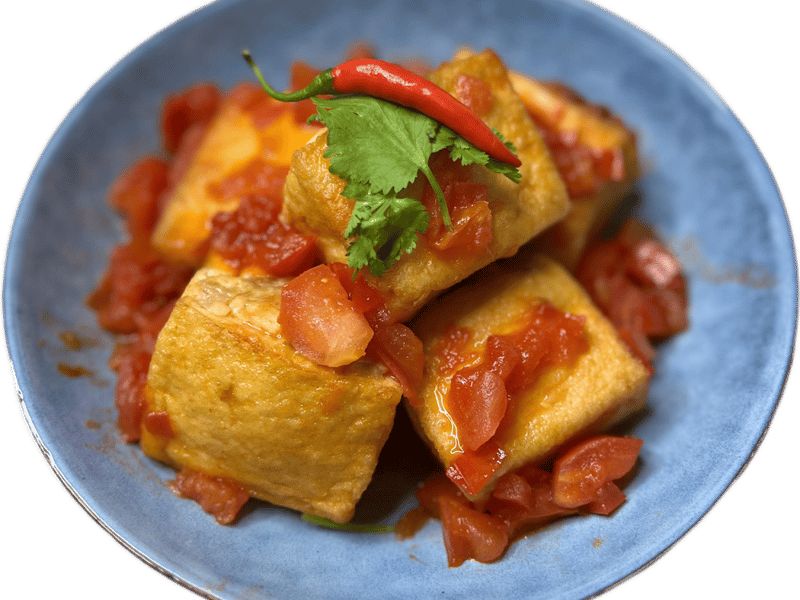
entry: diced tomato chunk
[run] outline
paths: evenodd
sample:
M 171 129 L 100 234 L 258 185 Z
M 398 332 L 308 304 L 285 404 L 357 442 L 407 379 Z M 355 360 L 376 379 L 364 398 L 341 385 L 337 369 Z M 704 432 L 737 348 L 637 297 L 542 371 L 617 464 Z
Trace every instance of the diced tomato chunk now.
M 121 438 L 127 443 L 137 442 L 141 437 L 142 419 L 144 414 L 146 402 L 144 392 L 147 381 L 147 374 L 151 358 L 151 351 L 133 343 L 118 347 L 111 362 L 111 367 L 116 371 L 117 379 L 115 390 L 115 406 L 117 410 L 117 425 Z
M 588 439 L 570 448 L 556 458 L 553 469 L 553 490 L 555 502 L 563 507 L 574 508 L 590 503 L 596 499 L 599 491 L 606 483 L 620 478 L 629 472 L 636 462 L 642 443 L 640 439 L 604 435 L 600 435 Z
M 506 458 L 506 452 L 494 441 L 490 440 L 475 451 L 467 450 L 453 460 L 451 464 L 446 470 L 446 476 L 468 495 L 474 497 L 478 495 Z
M 526 466 L 516 471 L 505 474 L 499 479 L 486 505 L 488 511 L 506 522 L 512 535 L 531 527 L 536 526 L 556 517 L 575 513 L 575 510 L 562 507 L 553 501 L 552 474 L 534 466 Z
M 659 338 L 677 333 L 688 327 L 688 305 L 685 280 L 679 260 L 642 225 L 629 219 L 614 238 L 592 244 L 585 252 L 576 269 L 576 276 L 601 310 L 613 323 L 634 354 L 639 357 L 652 373 L 651 361 L 656 355 L 649 338 Z
M 548 303 L 540 303 L 530 308 L 520 329 L 509 334 L 489 336 L 484 354 L 479 363 L 458 369 L 453 376 L 447 398 L 446 408 L 458 430 L 459 443 L 468 451 L 476 450 L 504 428 L 504 420 L 508 423 L 513 416 L 513 399 L 515 394 L 532 386 L 547 366 L 569 364 L 589 348 L 584 329 L 585 317 L 565 314 Z M 447 336 L 440 352 L 453 352 Z M 454 362 L 445 355 L 449 365 Z M 459 338 L 452 338 L 453 344 Z
M 498 559 L 508 547 L 509 539 L 508 527 L 501 519 L 468 507 L 450 497 L 442 496 L 439 500 L 439 511 L 441 515 L 444 542 L 447 554 L 449 567 L 459 567 L 465 560 L 472 559 L 485 563 Z
M 374 335 L 367 349 L 367 355 L 371 358 L 376 359 L 386 366 L 394 377 L 400 382 L 404 394 L 412 406 L 416 406 L 420 404 L 419 390 L 422 380 L 425 361 L 422 342 L 406 325 L 398 323 L 380 324 L 373 327 Z
M 419 488 L 415 491 L 415 495 L 420 504 L 432 515 L 437 518 L 440 518 L 439 507 L 439 498 L 444 496 L 448 497 L 465 505 L 471 507 L 472 505 L 460 488 L 453 483 L 444 473 L 437 473 L 427 478 Z
M 431 166 L 444 195 L 453 226 L 449 232 L 445 227 L 438 201 L 430 185 L 426 184 L 421 201 L 425 207 L 430 217 L 428 227 L 424 235 L 431 247 L 453 260 L 460 258 L 473 259 L 485 253 L 493 239 L 492 221 L 493 217 L 488 202 L 488 186 L 481 183 L 473 182 L 470 168 L 452 161 L 446 153 L 438 153 L 432 158 Z
M 365 314 L 373 328 L 379 320 L 375 320 L 370 313 L 377 311 L 385 306 L 385 302 L 380 293 L 368 283 L 360 271 L 354 278 L 354 270 L 343 263 L 334 262 L 327 264 L 339 279 L 341 283 L 347 292 L 350 299 L 354 304 L 356 310 Z
M 445 256 L 471 259 L 483 255 L 493 240 L 492 222 L 493 218 L 488 202 L 481 200 L 477 200 L 468 206 L 455 208 L 451 211 L 452 229 L 444 232 L 430 245 Z
M 189 128 L 198 123 L 209 123 L 218 110 L 221 99 L 221 94 L 217 87 L 209 83 L 202 83 L 193 86 L 177 94 L 168 97 L 163 104 L 161 126 L 165 149 L 171 153 L 175 152 L 180 145 L 182 137 Z
M 168 186 L 169 164 L 164 160 L 154 157 L 145 157 L 134 164 L 115 180 L 109 191 L 109 204 L 123 213 L 128 231 L 135 240 L 149 240 L 159 215 L 160 209 L 160 198 Z
M 237 209 L 231 212 L 222 212 L 215 215 L 211 223 L 210 245 L 212 249 L 220 254 L 226 262 L 236 269 L 252 266 L 258 267 L 268 274 L 281 277 L 299 274 L 314 265 L 318 258 L 315 238 L 301 234 L 279 220 L 280 201 L 265 195 L 253 194 L 244 197 Z
M 278 319 L 282 334 L 300 354 L 322 365 L 336 367 L 352 363 L 365 354 L 366 348 L 373 335 L 373 331 L 364 316 L 355 309 L 345 290 L 330 268 L 325 265 L 319 265 L 302 273 L 287 283 L 282 290 L 280 311 Z
M 595 514 L 608 515 L 619 507 L 625 501 L 626 496 L 613 481 L 608 481 L 599 489 L 594 500 L 587 505 L 587 510 L 591 513 Z
M 145 429 L 152 434 L 165 438 L 173 438 L 175 434 L 170 421 L 169 414 L 166 412 L 150 412 L 145 414 L 143 420 L 143 425 Z
M 533 105 L 529 105 L 525 107 L 540 131 L 571 198 L 579 198 L 593 195 L 605 181 L 623 181 L 626 176 L 625 161 L 621 148 L 596 148 L 587 146 L 579 141 L 577 131 L 573 130 L 559 130 L 558 125 L 563 115 L 563 110 L 558 110 L 548 113 Z M 560 93 L 566 92 L 575 100 L 583 101 L 567 89 L 560 89 Z
M 508 397 L 503 379 L 492 371 L 481 367 L 468 367 L 459 371 L 453 376 L 447 402 L 448 412 L 457 426 L 459 441 L 466 450 L 476 450 L 490 439 L 496 431 L 505 414 L 508 402 Z
M 172 484 L 172 488 L 176 495 L 193 500 L 199 504 L 205 511 L 213 515 L 218 523 L 223 525 L 232 523 L 250 496 L 246 489 L 240 484 L 229 479 L 211 476 L 185 467 L 179 471 L 175 480 Z
M 275 213 L 269 212 L 269 219 L 274 221 L 280 211 L 282 203 L 282 191 L 288 171 L 288 167 L 272 165 L 261 159 L 251 161 L 241 168 L 218 183 L 212 183 L 207 187 L 211 193 L 222 201 L 228 201 L 251 195 L 258 195 L 268 198 L 274 205 Z
M 165 307 L 171 307 L 171 302 L 179 297 L 192 275 L 192 268 L 167 263 L 147 245 L 130 243 L 116 247 L 112 252 L 108 268 L 98 287 L 88 299 L 88 305 L 97 312 L 97 318 L 101 327 L 115 333 L 133 333 L 138 331 L 141 326 L 162 315 Z

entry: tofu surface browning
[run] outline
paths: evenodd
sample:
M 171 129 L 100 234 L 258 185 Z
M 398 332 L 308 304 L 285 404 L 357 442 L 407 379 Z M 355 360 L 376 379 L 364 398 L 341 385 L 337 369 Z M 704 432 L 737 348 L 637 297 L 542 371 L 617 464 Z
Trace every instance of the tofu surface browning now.
M 486 252 L 475 258 L 447 258 L 426 246 L 422 237 L 413 253 L 406 254 L 379 279 L 366 274 L 369 283 L 380 291 L 393 313 L 401 320 L 409 318 L 430 299 L 496 259 L 513 255 L 522 245 L 565 215 L 569 209 L 569 201 L 564 186 L 541 137 L 512 86 L 505 66 L 492 51 L 485 52 L 444 64 L 428 75 L 431 80 L 452 94 L 457 95 L 459 75 L 471 75 L 487 83 L 493 97 L 492 107 L 483 117 L 486 123 L 499 131 L 516 146 L 522 165 L 520 169 L 522 179 L 519 185 L 480 166 L 472 167 L 473 179 L 489 186 L 489 204 L 493 220 L 493 240 Z M 322 156 L 326 149 L 326 134 L 322 132 L 294 154 L 284 190 L 283 219 L 301 232 L 317 236 L 319 246 L 326 262 L 347 262 L 346 253 L 349 242 L 343 238 L 354 202 L 341 194 L 345 182 L 329 172 L 329 161 Z M 409 195 L 419 198 L 422 191 L 421 178 L 408 189 Z
M 273 121 L 262 127 L 257 126 L 251 111 L 237 100 L 235 90 L 227 95 L 205 135 L 190 164 L 172 192 L 153 233 L 152 242 L 157 250 L 172 261 L 198 265 L 204 258 L 198 251 L 210 233 L 210 219 L 219 212 L 232 211 L 238 206 L 240 198 L 233 196 L 219 196 L 214 190 L 255 161 L 261 161 L 266 168 L 287 169 L 293 152 L 311 138 L 319 128 L 297 123 L 292 110 L 285 110 Z
M 624 197 L 632 188 L 640 172 L 635 136 L 618 118 L 602 108 L 586 102 L 564 86 L 540 82 L 511 71 L 510 79 L 527 110 L 555 131 L 574 134 L 578 143 L 592 149 L 619 153 L 623 166 L 623 176 L 617 180 L 604 180 L 593 193 L 572 198 L 571 211 L 561 220 L 538 237 L 535 243 L 540 250 L 562 263 L 570 270 L 575 267 L 588 242 L 595 237 Z
M 529 307 L 543 301 L 548 302 L 563 312 L 586 316 L 585 330 L 589 344 L 588 350 L 571 365 L 549 367 L 531 387 L 519 393 L 514 400 L 516 410 L 509 426 L 493 438 L 505 451 L 507 456 L 484 489 L 488 493 L 497 477 L 528 463 L 537 463 L 550 456 L 564 443 L 579 434 L 608 427 L 644 405 L 649 377 L 645 367 L 632 356 L 611 325 L 593 304 L 579 284 L 556 262 L 542 255 L 530 255 L 522 251 L 518 256 L 494 265 L 479 273 L 465 285 L 441 297 L 420 313 L 412 327 L 423 342 L 427 357 L 420 407 L 407 407 L 418 429 L 446 468 L 461 454 L 457 427 L 447 411 L 447 399 L 453 374 L 437 374 L 435 352 L 449 324 L 468 328 L 474 333 L 463 353 L 482 356 L 489 335 L 511 333 L 519 328 Z
M 352 517 L 355 505 L 371 479 L 380 451 L 388 437 L 401 395 L 400 385 L 378 365 L 363 359 L 341 369 L 322 367 L 296 353 L 281 337 L 277 320 L 283 280 L 269 277 L 240 278 L 212 269 L 203 269 L 193 278 L 158 338 L 148 374 L 147 411 L 167 413 L 175 437 L 164 438 L 143 430 L 142 447 L 149 456 L 177 467 L 184 466 L 214 476 L 232 479 L 243 485 L 252 496 L 287 507 L 344 522 Z

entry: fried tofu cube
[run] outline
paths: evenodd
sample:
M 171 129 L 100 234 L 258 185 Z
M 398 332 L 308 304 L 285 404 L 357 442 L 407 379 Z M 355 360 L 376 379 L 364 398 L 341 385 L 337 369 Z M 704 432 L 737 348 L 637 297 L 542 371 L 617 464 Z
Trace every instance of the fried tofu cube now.
M 318 132 L 320 128 L 297 122 L 291 107 L 271 100 L 264 93 L 243 84 L 227 94 L 188 166 L 172 192 L 153 233 L 152 242 L 155 248 L 173 262 L 200 265 L 204 258 L 201 249 L 210 232 L 210 223 L 213 216 L 220 212 L 233 211 L 238 205 L 241 197 L 226 190 L 235 189 L 235 177 L 247 178 L 247 170 L 260 169 L 267 176 L 273 173 L 282 180 L 288 168 L 292 153 Z
M 485 52 L 444 64 L 428 77 L 451 94 L 458 95 L 460 76 L 475 77 L 489 86 L 492 100 L 491 108 L 482 115 L 486 123 L 499 131 L 516 146 L 522 164 L 520 170 L 522 177 L 519 185 L 480 166 L 472 167 L 472 180 L 489 185 L 489 205 L 492 215 L 492 242 L 483 254 L 470 259 L 446 257 L 421 241 L 412 253 L 406 254 L 379 278 L 365 273 L 370 284 L 381 292 L 394 315 L 401 321 L 411 317 L 430 299 L 496 259 L 513 255 L 522 245 L 564 216 L 569 211 L 569 200 L 564 186 L 541 136 L 533 124 L 511 83 L 505 66 L 492 51 Z M 322 132 L 294 155 L 284 189 L 283 219 L 302 233 L 315 235 L 325 262 L 347 262 L 346 252 L 350 242 L 343 237 L 355 202 L 341 195 L 345 182 L 329 172 L 329 161 L 323 155 L 326 149 L 326 134 Z M 422 188 L 419 180 L 408 189 L 408 195 L 419 198 Z
M 437 351 L 452 325 L 469 329 L 473 335 L 461 352 L 463 357 L 482 356 L 490 335 L 516 332 L 530 307 L 544 301 L 565 313 L 584 315 L 588 349 L 571 364 L 550 366 L 530 387 L 521 389 L 513 400 L 515 409 L 509 422 L 491 438 L 505 451 L 506 457 L 481 492 L 488 493 L 497 478 L 528 463 L 537 463 L 549 457 L 562 445 L 579 434 L 606 428 L 644 405 L 649 377 L 648 372 L 619 339 L 613 327 L 593 304 L 583 289 L 564 268 L 550 258 L 521 251 L 516 257 L 493 265 L 477 274 L 464 285 L 439 298 L 423 310 L 411 327 L 423 342 L 427 360 L 419 407 L 407 406 L 415 425 L 446 468 L 462 453 L 457 426 L 447 410 L 447 400 L 454 372 L 437 368 Z
M 565 86 L 555 83 L 540 82 L 511 71 L 510 79 L 526 108 L 536 121 L 552 131 L 569 136 L 577 143 L 610 164 L 611 177 L 602 179 L 591 193 L 571 193 L 572 206 L 569 214 L 538 237 L 535 243 L 540 250 L 562 263 L 570 270 L 574 269 L 588 242 L 594 239 L 625 196 L 630 192 L 641 169 L 637 153 L 635 134 L 617 117 L 604 108 L 589 103 Z
M 149 456 L 177 467 L 184 467 L 240 483 L 256 498 L 344 523 L 352 517 L 355 505 L 370 481 L 380 451 L 388 437 L 401 395 L 400 385 L 379 365 L 362 359 L 345 368 L 322 367 L 296 353 L 281 336 L 278 321 L 281 289 L 286 280 L 269 277 L 240 278 L 212 269 L 201 269 L 189 284 L 158 339 L 149 370 L 146 395 L 148 412 L 167 413 L 174 437 L 166 438 L 143 430 L 142 447 Z

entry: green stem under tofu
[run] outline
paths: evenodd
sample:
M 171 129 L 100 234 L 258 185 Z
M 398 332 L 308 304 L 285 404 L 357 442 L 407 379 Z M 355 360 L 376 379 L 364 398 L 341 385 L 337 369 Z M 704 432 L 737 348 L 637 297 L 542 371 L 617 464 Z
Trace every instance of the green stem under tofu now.
M 391 525 L 376 525 L 364 524 L 338 523 L 326 518 L 313 515 L 304 512 L 301 516 L 302 520 L 321 527 L 332 529 L 361 533 L 395 533 L 395 528 Z

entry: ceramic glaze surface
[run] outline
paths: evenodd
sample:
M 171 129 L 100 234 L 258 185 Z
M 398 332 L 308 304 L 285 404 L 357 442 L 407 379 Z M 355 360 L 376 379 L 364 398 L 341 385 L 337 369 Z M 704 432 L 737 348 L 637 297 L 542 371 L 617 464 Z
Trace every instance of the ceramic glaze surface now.
M 219 2 L 193 14 L 143 44 L 98 82 L 67 118 L 43 154 L 22 200 L 9 248 L 4 295 L 8 344 L 27 415 L 52 466 L 78 499 L 102 525 L 145 561 L 207 597 L 225 599 L 273 597 L 285 600 L 460 597 L 576 600 L 597 593 L 646 565 L 682 536 L 711 506 L 745 464 L 768 423 L 783 385 L 794 339 L 797 298 L 796 260 L 782 202 L 759 152 L 734 115 L 687 65 L 646 35 L 592 5 L 574 1 L 541 0 L 468 3 L 448 0 L 426 3 L 346 1 L 284 2 L 242 0 Z M 501 562 L 448 569 L 438 523 L 431 523 L 411 540 L 397 541 L 391 536 L 332 532 L 301 522 L 295 513 L 261 503 L 248 508 L 234 527 L 220 527 L 195 504 L 177 499 L 164 484 L 173 473 L 117 439 L 113 423 L 113 374 L 106 365 L 114 341 L 98 329 L 83 300 L 104 271 L 110 248 L 125 237 L 119 219 L 105 204 L 106 190 L 118 173 L 141 155 L 158 151 L 158 109 L 165 94 L 207 79 L 225 88 L 252 76 L 239 54 L 247 46 L 271 82 L 283 88 L 291 62 L 297 58 L 325 68 L 359 40 L 371 41 L 388 60 L 422 56 L 437 65 L 462 45 L 494 48 L 511 68 L 540 79 L 559 79 L 593 101 L 612 107 L 637 133 L 645 170 L 630 210 L 652 224 L 683 260 L 688 274 L 691 328 L 661 347 L 647 411 L 624 431 L 644 439 L 640 471 L 626 490 L 628 501 L 612 516 L 568 519 L 513 545 Z M 398 495 L 389 481 L 380 480 L 368 491 L 372 519 L 390 523 L 414 504 L 411 483 Z M 63 331 L 78 331 L 101 343 L 82 349 L 79 362 L 91 374 L 67 379 L 58 368 L 75 360 L 57 341 Z

